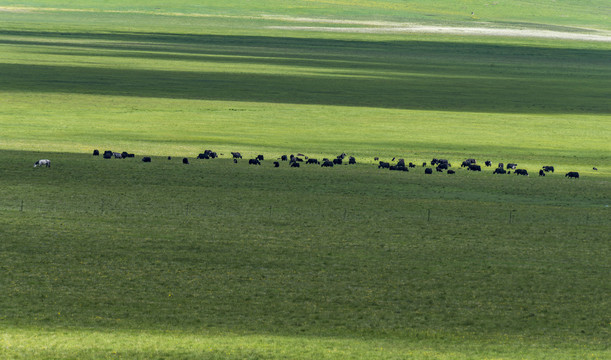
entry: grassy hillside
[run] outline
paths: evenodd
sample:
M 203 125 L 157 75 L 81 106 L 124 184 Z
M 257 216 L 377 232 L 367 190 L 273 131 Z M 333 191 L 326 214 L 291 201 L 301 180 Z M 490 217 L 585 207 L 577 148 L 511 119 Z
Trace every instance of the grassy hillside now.
M 573 32 L 608 30 L 607 1 L 461 2 L 372 1 L 150 2 L 3 1 L 0 5 L 0 284 L 0 358 L 188 358 L 445 359 L 502 358 L 606 358 L 610 356 L 609 206 L 611 198 L 611 103 L 611 45 L 607 42 L 423 34 L 331 33 L 271 28 L 304 24 L 294 17 L 410 22 L 443 25 L 527 28 Z M 357 166 L 274 168 L 270 163 L 280 155 L 300 153 L 321 159 L 345 152 L 357 157 Z M 420 164 L 434 157 L 448 158 L 458 173 L 425 175 L 421 166 L 406 173 L 377 169 L 374 156 L 389 162 L 395 156 Z M 516 162 L 532 174 L 528 177 L 457 170 L 460 161 L 470 157 L 497 162 Z M 92 149 L 134 152 L 136 159 L 108 160 L 90 156 Z M 222 153 L 220 160 L 194 160 L 205 148 Z M 247 165 L 245 160 L 260 153 L 267 158 L 260 167 Z M 33 168 L 34 160 L 51 158 L 52 168 Z M 554 165 L 557 172 L 535 176 L 542 165 Z M 234 165 L 229 152 L 241 151 L 246 159 Z M 563 177 L 567 171 L 580 171 L 578 181 Z M 150 165 L 139 161 L 146 154 L 154 157 Z

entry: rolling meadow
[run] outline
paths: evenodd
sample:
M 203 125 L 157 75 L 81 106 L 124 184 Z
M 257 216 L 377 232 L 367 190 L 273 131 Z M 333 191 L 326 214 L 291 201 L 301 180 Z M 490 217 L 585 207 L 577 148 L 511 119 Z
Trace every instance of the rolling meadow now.
M 609 244 L 611 189 L 611 41 L 396 31 L 407 26 L 474 27 L 610 37 L 606 1 L 479 2 L 363 1 L 174 1 L 168 4 L 155 0 L 126 2 L 0 1 L 0 324 L 0 359 L 287 359 L 605 359 L 611 357 L 611 248 Z M 272 165 L 282 154 L 300 154 L 321 160 L 345 153 L 356 158 L 357 164 L 331 167 Z M 423 163 L 435 158 L 447 158 L 457 174 L 424 174 Z M 379 170 L 375 158 L 393 163 L 400 158 L 418 165 L 407 172 Z M 515 162 L 531 176 L 492 175 L 498 162 Z M 90 155 L 94 149 L 136 153 L 136 158 L 108 160 Z M 467 158 L 492 161 L 493 166 L 474 173 L 458 166 Z M 195 159 L 206 148 L 220 153 L 219 159 Z M 33 168 L 38 159 L 51 159 L 51 168 Z M 261 166 L 248 165 L 249 157 L 265 156 Z M 537 176 L 543 165 L 554 165 L 555 172 Z M 245 158 L 233 163 L 231 151 L 240 151 Z M 579 171 L 580 179 L 565 178 L 568 171 Z

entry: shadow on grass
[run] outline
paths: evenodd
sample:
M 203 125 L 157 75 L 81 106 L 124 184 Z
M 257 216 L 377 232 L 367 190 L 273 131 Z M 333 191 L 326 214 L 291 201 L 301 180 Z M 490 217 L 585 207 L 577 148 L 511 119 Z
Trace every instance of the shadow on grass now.
M 91 57 L 132 59 L 135 65 L 142 60 L 186 61 L 180 70 L 132 69 L 66 64 L 47 65 L 25 64 L 0 64 L 0 91 L 54 92 L 148 97 L 373 107 L 424 110 L 514 113 L 610 113 L 608 80 L 611 75 L 611 52 L 602 50 L 562 49 L 467 43 L 396 41 L 379 42 L 269 37 L 135 33 L 86 33 L 0 32 L 0 43 L 27 46 L 35 53 Z

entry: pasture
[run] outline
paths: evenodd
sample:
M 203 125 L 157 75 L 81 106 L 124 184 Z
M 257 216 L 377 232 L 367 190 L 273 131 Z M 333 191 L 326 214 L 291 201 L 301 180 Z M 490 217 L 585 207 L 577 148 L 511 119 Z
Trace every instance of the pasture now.
M 368 20 L 375 9 L 377 21 L 411 20 L 445 25 L 478 22 L 458 5 L 438 2 L 443 11 L 417 2 L 359 1 L 348 7 L 335 2 L 229 2 L 224 5 L 181 1 L 169 6 L 155 2 L 31 2 L 30 8 L 5 0 L 0 17 L 0 358 L 236 358 L 396 359 L 549 358 L 608 358 L 611 326 L 610 231 L 611 46 L 608 42 L 418 34 L 287 31 L 273 26 L 300 25 L 299 16 Z M 609 31 L 601 14 L 607 5 L 596 0 L 584 8 L 550 0 L 534 8 L 528 4 L 485 11 L 493 26 L 525 26 L 574 32 Z M 356 157 L 357 165 L 272 167 L 279 155 L 301 153 L 315 158 L 334 157 L 343 152 Z M 436 157 L 449 159 L 457 174 L 425 174 L 421 164 Z M 375 157 L 388 162 L 396 156 L 419 165 L 407 173 L 377 169 Z M 491 175 L 497 162 L 515 162 L 531 176 Z M 93 149 L 134 152 L 134 159 L 104 159 L 90 155 Z M 458 166 L 466 157 L 494 163 L 476 174 Z M 217 160 L 194 159 L 205 148 L 224 154 Z M 556 172 L 537 177 L 542 165 L 555 165 Z M 248 158 L 266 155 L 261 166 L 248 166 Z M 240 151 L 245 158 L 234 165 L 229 152 Z M 52 167 L 33 167 L 39 159 L 51 159 Z M 568 171 L 580 171 L 580 179 L 564 178 Z

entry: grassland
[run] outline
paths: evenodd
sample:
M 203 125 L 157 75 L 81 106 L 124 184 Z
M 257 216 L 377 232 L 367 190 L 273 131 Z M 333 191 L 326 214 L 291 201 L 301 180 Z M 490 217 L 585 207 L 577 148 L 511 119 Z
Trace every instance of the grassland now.
M 415 34 L 361 34 L 281 31 L 268 26 L 292 24 L 271 15 L 461 24 L 480 20 L 460 15 L 471 3 L 438 3 L 438 9 L 413 2 L 282 2 L 172 2 L 171 6 L 154 2 L 29 2 L 25 10 L 22 3 L 3 1 L 12 11 L 0 11 L 0 353 L 0 358 L 237 358 L 385 358 L 389 359 L 558 358 L 602 359 L 611 357 L 609 207 L 611 198 L 610 47 L 609 43 Z M 493 26 L 529 26 L 573 31 L 609 30 L 604 18 L 605 1 L 576 7 L 570 1 L 539 3 L 501 4 L 487 15 Z M 396 156 L 419 163 L 441 156 L 455 164 L 466 157 L 516 163 L 534 173 L 543 165 L 556 165 L 557 172 L 543 178 L 458 171 L 456 175 L 424 175 L 421 167 L 404 174 L 375 168 L 373 156 L 388 160 Z M 320 158 L 346 152 L 357 157 L 359 164 L 325 169 L 315 166 L 272 168 L 270 158 L 297 152 Z M 263 153 L 267 159 L 260 168 L 230 161 L 229 151 L 240 151 L 247 157 Z M 89 155 L 93 149 L 136 152 L 137 159 L 106 160 Z M 219 160 L 194 160 L 194 156 L 208 147 L 224 154 Z M 34 160 L 52 158 L 52 168 L 32 168 Z M 565 178 L 563 173 L 575 170 L 583 175 L 577 182 Z M 154 156 L 150 165 L 138 160 L 143 155 Z M 189 166 L 179 163 L 183 155 L 192 158 Z

